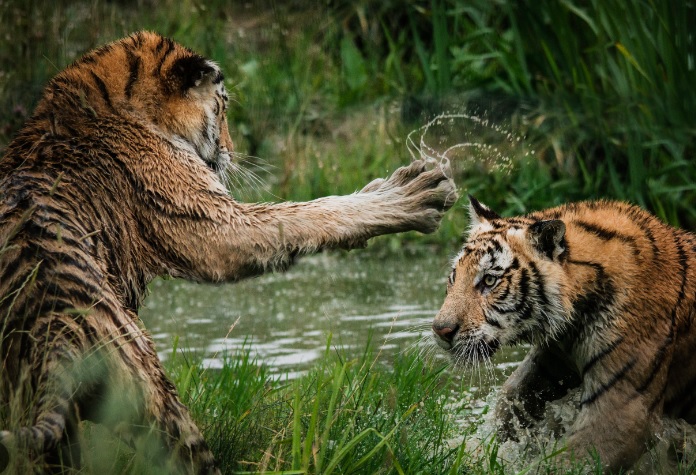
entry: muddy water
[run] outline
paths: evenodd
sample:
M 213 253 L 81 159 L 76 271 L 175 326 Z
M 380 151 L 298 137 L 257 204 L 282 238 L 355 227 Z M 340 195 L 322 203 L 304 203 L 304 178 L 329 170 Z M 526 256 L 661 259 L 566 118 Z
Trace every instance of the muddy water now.
M 170 354 L 177 337 L 179 347 L 203 357 L 207 367 L 220 367 L 225 352 L 231 352 L 245 345 L 276 374 L 293 376 L 306 370 L 323 356 L 329 333 L 333 345 L 350 355 L 364 351 L 368 341 L 382 352 L 380 357 L 387 361 L 398 352 L 430 346 L 430 324 L 444 297 L 445 279 L 449 272 L 449 256 L 440 254 L 398 255 L 382 258 L 363 252 L 323 254 L 304 258 L 287 273 L 266 275 L 236 284 L 206 285 L 176 280 L 156 280 L 140 314 L 153 337 L 161 356 L 166 359 Z M 511 350 L 496 356 L 493 382 L 500 380 L 522 356 L 523 350 Z M 481 378 L 488 383 L 491 378 Z

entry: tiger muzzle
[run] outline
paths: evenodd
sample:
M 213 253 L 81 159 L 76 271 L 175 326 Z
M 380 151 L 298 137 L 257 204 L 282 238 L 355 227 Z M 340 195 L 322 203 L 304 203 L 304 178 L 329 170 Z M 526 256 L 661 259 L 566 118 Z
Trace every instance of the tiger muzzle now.
M 435 335 L 437 344 L 444 349 L 448 350 L 452 348 L 454 339 L 460 327 L 459 324 L 450 322 L 439 322 L 435 321 L 432 326 L 432 329 Z

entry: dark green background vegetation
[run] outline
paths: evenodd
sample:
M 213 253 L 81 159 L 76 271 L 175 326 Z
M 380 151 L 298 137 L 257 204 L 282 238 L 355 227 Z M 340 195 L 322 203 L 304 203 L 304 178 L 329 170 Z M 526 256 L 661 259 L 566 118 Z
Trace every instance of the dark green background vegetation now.
M 244 199 L 309 199 L 320 195 L 350 192 L 410 160 L 404 141 L 407 134 L 441 112 L 473 113 L 500 125 L 523 141 L 513 148 L 502 136 L 471 129 L 471 122 L 458 121 L 446 131 L 456 141 L 458 137 L 494 145 L 507 145 L 506 154 L 513 158 L 514 169 L 500 170 L 481 154 L 454 162 L 458 185 L 504 213 L 520 213 L 572 200 L 604 197 L 624 199 L 640 204 L 674 224 L 696 229 L 694 139 L 696 131 L 695 1 L 514 1 L 510 0 L 258 1 L 251 2 L 147 0 L 95 1 L 4 1 L 0 1 L 0 19 L 3 26 L 0 53 L 0 149 L 31 112 L 45 82 L 84 51 L 138 29 L 152 29 L 167 35 L 218 61 L 227 73 L 227 84 L 235 99 L 230 114 L 232 131 L 245 169 L 256 173 L 262 183 L 243 173 L 235 190 Z M 448 217 L 441 233 L 429 241 L 456 242 L 463 228 L 461 210 Z
M 242 2 L 174 0 L 0 1 L 0 151 L 29 115 L 47 80 L 85 51 L 139 29 L 152 29 L 169 36 L 222 64 L 234 100 L 229 117 L 244 171 L 232 191 L 241 198 L 304 200 L 327 194 L 348 193 L 410 161 L 406 135 L 440 113 L 475 114 L 496 127 L 476 126 L 469 120 L 456 120 L 446 130 L 449 142 L 469 141 L 492 146 L 511 159 L 511 167 L 502 167 L 480 147 L 452 159 L 458 186 L 505 214 L 520 213 L 573 200 L 607 197 L 636 202 L 673 224 L 696 229 L 696 164 L 694 160 L 696 128 L 696 2 L 663 0 L 460 0 L 264 1 Z M 413 358 L 399 360 L 386 372 L 369 356 L 349 362 L 336 355 L 308 375 L 291 383 L 270 382 L 265 371 L 247 358 L 232 358 L 228 367 L 220 372 L 203 371 L 194 363 L 178 360 L 171 363 L 177 384 L 226 470 L 283 470 L 294 473 L 503 473 L 493 441 L 474 455 L 444 442 L 462 431 L 449 419 L 467 412 L 466 404 L 442 410 L 443 403 L 462 390 L 456 383 Z M 449 212 L 439 233 L 425 238 L 408 234 L 406 242 L 440 244 L 453 253 L 464 228 L 464 211 Z M 148 465 L 145 459 L 124 451 L 125 469 Z M 97 458 L 88 465 L 96 473 L 116 469 Z M 404 245 L 400 238 L 384 238 L 391 248 Z

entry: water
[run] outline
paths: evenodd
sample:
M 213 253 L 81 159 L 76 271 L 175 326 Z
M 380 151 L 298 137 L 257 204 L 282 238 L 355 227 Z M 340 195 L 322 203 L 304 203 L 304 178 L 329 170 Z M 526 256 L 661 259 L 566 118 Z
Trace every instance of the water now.
M 155 341 L 161 356 L 166 359 L 171 351 L 174 337 L 179 336 L 179 346 L 204 356 L 207 366 L 220 366 L 222 354 L 246 346 L 258 355 L 261 362 L 277 372 L 302 371 L 312 365 L 323 353 L 329 333 L 333 334 L 332 343 L 348 351 L 364 349 L 370 336 L 392 351 L 400 351 L 418 338 L 418 332 L 411 331 L 416 327 L 424 328 L 434 315 L 443 294 L 443 277 L 446 273 L 447 260 L 435 256 L 412 259 L 391 258 L 386 260 L 360 256 L 356 253 L 338 254 L 330 253 L 304 258 L 288 272 L 263 276 L 234 284 L 206 285 L 177 280 L 158 280 L 154 282 L 141 314 Z
M 406 142 L 409 152 L 414 159 L 418 158 L 433 162 L 445 162 L 451 165 L 457 176 L 472 168 L 484 167 L 487 171 L 507 174 L 511 173 L 516 163 L 534 156 L 535 152 L 527 148 L 523 138 L 502 125 L 483 116 L 459 112 L 448 112 L 438 115 L 422 126 L 410 132 L 407 137 Z
M 287 273 L 271 274 L 234 284 L 214 285 L 193 283 L 180 280 L 155 280 L 140 315 L 154 339 L 158 351 L 164 360 L 170 356 L 176 337 L 179 347 L 202 358 L 206 366 L 216 368 L 222 365 L 224 355 L 246 346 L 275 374 L 292 377 L 307 370 L 324 354 L 329 333 L 332 344 L 348 355 L 356 355 L 365 350 L 368 341 L 381 352 L 380 358 L 387 362 L 399 352 L 434 346 L 430 340 L 430 325 L 444 298 L 445 281 L 450 269 L 449 256 L 440 254 L 425 254 L 382 258 L 363 252 L 348 253 L 330 253 L 305 257 Z M 514 361 L 521 359 L 524 350 L 512 349 L 496 355 L 497 370 L 492 383 L 498 382 L 514 368 Z M 473 384 L 481 384 L 477 377 Z

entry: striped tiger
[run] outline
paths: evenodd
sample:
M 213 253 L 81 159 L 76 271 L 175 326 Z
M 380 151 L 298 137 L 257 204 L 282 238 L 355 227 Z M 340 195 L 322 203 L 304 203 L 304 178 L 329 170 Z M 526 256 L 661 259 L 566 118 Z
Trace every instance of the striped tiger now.
M 86 54 L 50 81 L 34 113 L 8 147 L 0 163 L 0 359 L 0 453 L 10 453 L 13 467 L 23 459 L 44 466 L 81 467 L 80 432 L 82 420 L 97 421 L 132 443 L 156 437 L 147 454 L 167 473 L 219 473 L 213 455 L 166 374 L 138 315 L 149 282 L 158 275 L 212 282 L 233 281 L 289 266 L 297 256 L 324 249 L 362 247 L 371 236 L 410 230 L 432 233 L 458 196 L 446 166 L 432 166 L 418 160 L 397 170 L 387 179 L 378 179 L 352 195 L 327 197 L 304 203 L 245 204 L 231 199 L 223 183 L 234 152 L 226 117 L 228 98 L 222 73 L 215 63 L 163 36 L 149 32 L 139 32 Z
M 696 327 L 692 326 L 696 307 L 696 235 L 668 226 L 639 207 L 621 202 L 601 201 L 573 203 L 519 217 L 503 218 L 470 196 L 470 234 L 460 253 L 455 257 L 447 285 L 447 296 L 432 325 L 436 343 L 448 352 L 455 365 L 488 360 L 501 345 L 532 344 L 528 355 L 501 387 L 496 410 L 496 421 L 502 441 L 514 437 L 514 425 L 526 427 L 542 417 L 546 402 L 562 398 L 570 388 L 577 388 L 581 396 L 578 416 L 567 433 L 568 454 L 581 459 L 594 450 L 610 472 L 628 468 L 644 453 L 662 415 L 696 423 L 696 368 L 689 363 L 696 345 Z

